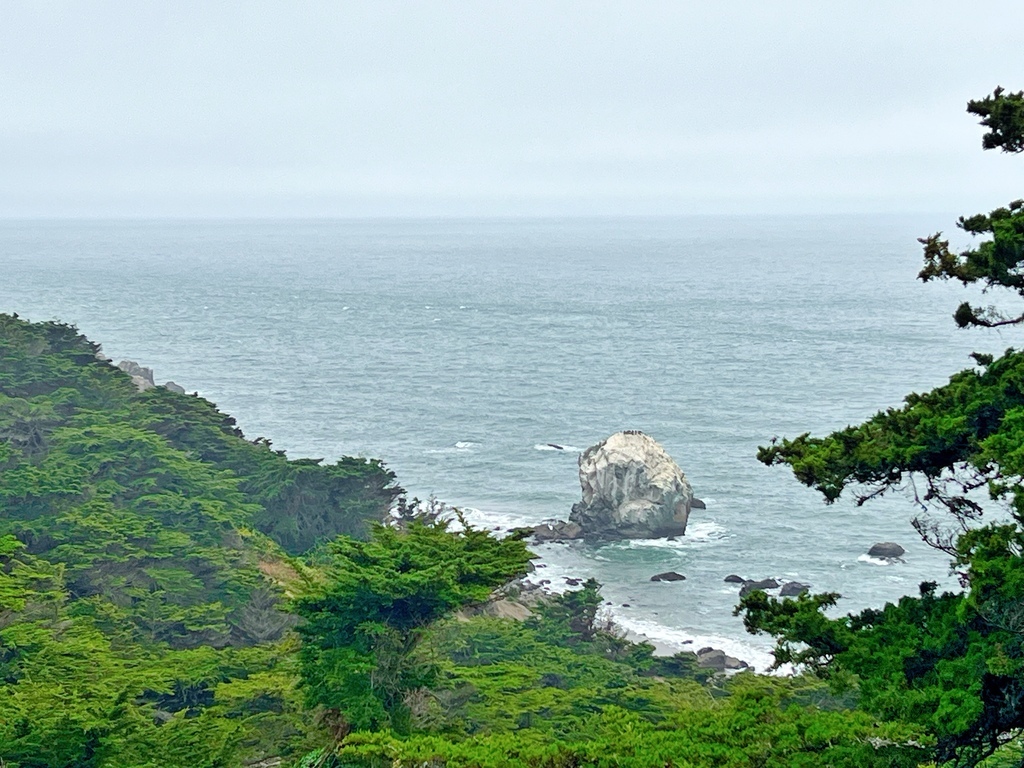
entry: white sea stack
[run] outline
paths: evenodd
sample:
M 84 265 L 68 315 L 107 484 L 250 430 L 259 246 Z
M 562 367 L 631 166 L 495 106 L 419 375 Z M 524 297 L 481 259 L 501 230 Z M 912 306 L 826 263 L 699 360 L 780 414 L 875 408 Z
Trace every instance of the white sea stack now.
M 653 438 L 637 430 L 627 430 L 613 435 L 583 452 L 579 460 L 579 474 L 583 500 L 573 505 L 570 520 L 581 527 L 586 539 L 654 538 L 684 535 L 693 497 L 693 491 L 681 468 Z

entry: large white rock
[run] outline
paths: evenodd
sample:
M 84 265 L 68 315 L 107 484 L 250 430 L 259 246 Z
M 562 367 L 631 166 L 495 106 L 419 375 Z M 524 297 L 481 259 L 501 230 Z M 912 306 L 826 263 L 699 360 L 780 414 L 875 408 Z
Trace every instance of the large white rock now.
M 578 523 L 587 539 L 652 538 L 682 535 L 685 531 L 693 497 L 693 491 L 682 470 L 660 445 L 651 437 L 638 431 L 628 430 L 613 435 L 583 452 L 579 460 L 579 474 L 583 499 L 573 506 L 570 521 Z

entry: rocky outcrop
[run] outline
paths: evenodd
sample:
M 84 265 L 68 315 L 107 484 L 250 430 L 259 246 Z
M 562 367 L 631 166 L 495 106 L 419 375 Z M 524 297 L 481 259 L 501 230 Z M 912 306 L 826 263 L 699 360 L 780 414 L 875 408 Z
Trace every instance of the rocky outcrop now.
M 748 668 L 749 666 L 746 662 L 728 655 L 721 650 L 708 647 L 698 650 L 696 654 L 698 667 L 709 668 L 719 672 L 732 671 Z
M 129 375 L 139 391 L 144 391 L 155 386 L 153 370 L 151 368 L 143 367 L 134 361 L 122 360 L 117 367 Z
M 882 542 L 874 544 L 869 550 L 867 554 L 872 557 L 888 559 L 901 559 L 905 553 L 905 549 L 898 544 L 891 542 Z
M 724 578 L 724 582 L 729 583 L 744 583 L 748 580 L 740 576 L 735 574 L 731 574 Z
M 579 474 L 583 500 L 573 505 L 569 520 L 581 527 L 585 539 L 600 540 L 631 538 L 656 538 L 684 535 L 693 497 L 692 489 L 681 469 L 653 438 L 636 430 L 628 430 L 613 435 L 583 452 L 579 460 Z
M 116 366 L 121 370 L 128 374 L 139 391 L 145 391 L 156 386 L 154 379 L 154 374 L 153 369 L 139 365 L 136 361 L 123 360 Z M 185 394 L 186 390 L 184 388 L 172 381 L 168 381 L 162 386 L 170 391 L 180 394 Z
M 655 575 L 650 578 L 650 581 L 655 582 L 660 582 L 664 581 L 667 582 L 682 581 L 687 578 L 683 575 L 673 571 L 661 573 Z
M 739 597 L 744 597 L 756 590 L 760 590 L 764 591 L 778 588 L 781 585 L 774 579 L 770 578 L 757 581 L 746 581 L 740 590 Z
M 779 593 L 779 597 L 795 597 L 808 592 L 810 588 L 810 585 L 799 582 L 787 582 L 782 587 Z
M 557 520 L 542 523 L 531 529 L 530 534 L 537 543 L 572 540 L 582 538 L 583 534 L 582 528 L 577 523 Z

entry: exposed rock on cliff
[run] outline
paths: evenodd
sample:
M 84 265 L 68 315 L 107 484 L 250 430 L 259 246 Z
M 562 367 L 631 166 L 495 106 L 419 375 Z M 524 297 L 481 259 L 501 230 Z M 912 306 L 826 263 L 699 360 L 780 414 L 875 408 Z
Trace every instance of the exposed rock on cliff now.
M 143 367 L 134 361 L 124 360 L 119 362 L 117 367 L 126 373 L 131 377 L 133 382 L 140 391 L 144 391 L 155 386 L 153 370 L 151 368 Z
M 116 366 L 121 370 L 128 374 L 139 391 L 145 391 L 156 386 L 155 382 L 153 369 L 139 365 L 136 361 L 123 360 Z M 162 386 L 171 391 L 180 394 L 185 394 L 186 392 L 184 388 L 172 381 L 168 381 Z
M 746 662 L 726 654 L 721 650 L 708 647 L 697 651 L 698 667 L 710 668 L 719 672 L 734 671 L 750 667 Z
M 583 500 L 573 505 L 570 521 L 579 525 L 586 539 L 655 538 L 683 535 L 685 531 L 693 497 L 692 489 L 681 469 L 653 438 L 638 431 L 631 430 L 617 433 L 582 453 L 579 460 L 579 474 Z

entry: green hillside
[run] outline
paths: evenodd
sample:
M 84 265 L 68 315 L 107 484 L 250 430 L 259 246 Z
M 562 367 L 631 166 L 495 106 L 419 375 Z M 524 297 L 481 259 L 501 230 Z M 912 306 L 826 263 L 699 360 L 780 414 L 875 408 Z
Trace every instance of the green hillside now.
M 327 765 L 860 765 L 915 765 L 918 748 L 873 747 L 868 736 L 895 746 L 914 734 L 844 707 L 817 682 L 742 675 L 730 682 L 697 668 L 693 654 L 655 659 L 652 646 L 628 643 L 600 624 L 598 585 L 536 603 L 526 622 L 454 614 L 459 608 L 484 603 L 494 589 L 525 573 L 529 553 L 521 541 L 415 520 L 395 529 L 376 525 L 402 492 L 381 462 L 346 458 L 333 465 L 287 458 L 264 440 L 251 442 L 209 401 L 156 388 L 142 392 L 71 326 L 0 315 L 0 759 L 5 768 Z
M 309 569 L 292 556 L 340 533 L 366 536 L 369 521 L 381 520 L 400 491 L 393 476 L 380 462 L 346 458 L 331 466 L 312 460 L 291 461 L 264 441 L 248 442 L 231 419 L 206 400 L 157 388 L 142 392 L 73 327 L 58 323 L 29 323 L 0 314 L 0 682 L 0 756 L 11 766 L 176 764 L 175 749 L 191 755 L 189 744 L 210 746 L 208 765 L 221 765 L 217 744 L 237 745 L 275 735 L 285 751 L 300 729 L 286 717 L 294 695 L 294 617 L 280 609 L 311 578 Z M 217 690 L 217 706 L 232 728 L 210 728 L 206 713 Z

